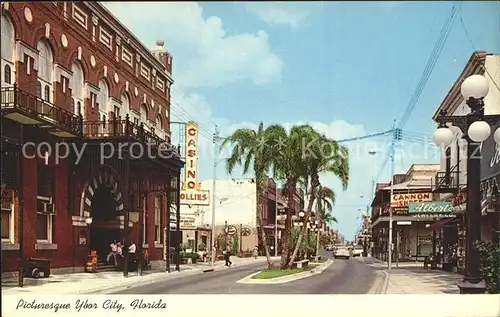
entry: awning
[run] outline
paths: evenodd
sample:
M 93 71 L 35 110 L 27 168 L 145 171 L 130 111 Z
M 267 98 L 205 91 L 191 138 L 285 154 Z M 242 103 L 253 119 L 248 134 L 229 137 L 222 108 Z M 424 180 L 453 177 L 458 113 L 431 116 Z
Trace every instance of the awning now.
M 443 218 L 432 224 L 427 228 L 431 230 L 436 230 L 440 229 L 446 225 L 447 224 L 451 224 L 451 222 L 456 221 L 457 221 L 457 218 Z

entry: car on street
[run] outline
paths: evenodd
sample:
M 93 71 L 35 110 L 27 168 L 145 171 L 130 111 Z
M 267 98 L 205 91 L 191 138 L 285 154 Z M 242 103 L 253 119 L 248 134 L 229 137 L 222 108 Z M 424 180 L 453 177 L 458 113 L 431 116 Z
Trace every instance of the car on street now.
M 334 258 L 336 259 L 340 258 L 349 259 L 351 256 L 351 252 L 348 246 L 337 246 L 337 247 L 334 253 Z
M 360 245 L 356 245 L 355 247 L 354 245 L 353 252 L 353 257 L 358 257 L 362 255 L 363 253 L 363 247 Z
M 333 251 L 335 248 L 336 247 L 332 244 L 328 245 L 325 247 L 326 252 L 327 251 Z

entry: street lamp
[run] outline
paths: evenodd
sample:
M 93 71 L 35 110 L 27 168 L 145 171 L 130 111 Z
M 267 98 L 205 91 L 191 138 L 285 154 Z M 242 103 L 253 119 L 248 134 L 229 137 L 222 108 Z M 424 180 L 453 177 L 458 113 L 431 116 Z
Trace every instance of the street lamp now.
M 461 293 L 466 294 L 476 294 L 485 293 L 486 286 L 480 275 L 480 255 L 473 245 L 476 240 L 480 240 L 481 234 L 481 191 L 480 187 L 481 173 L 480 157 L 481 143 L 491 135 L 491 125 L 500 121 L 500 115 L 484 115 L 484 97 L 488 94 L 489 84 L 485 77 L 476 74 L 469 77 L 464 80 L 461 87 L 461 93 L 471 112 L 464 116 L 447 116 L 444 110 L 435 120 L 440 124 L 434 135 L 434 141 L 436 145 L 446 147 L 452 143 L 453 133 L 446 125 L 451 123 L 462 131 L 467 142 L 467 190 L 466 213 L 467 228 L 466 241 L 466 270 L 464 280 L 459 286 Z M 493 137 L 496 143 L 500 145 L 500 128 L 494 132 Z

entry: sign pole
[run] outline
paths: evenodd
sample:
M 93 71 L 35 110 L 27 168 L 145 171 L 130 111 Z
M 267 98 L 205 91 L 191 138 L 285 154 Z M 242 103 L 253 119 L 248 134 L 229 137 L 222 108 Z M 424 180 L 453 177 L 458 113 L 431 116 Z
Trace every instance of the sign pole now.
M 393 239 L 393 208 L 391 205 L 389 208 L 389 224 L 388 251 L 388 269 L 390 272 L 392 265 L 392 261 Z M 391 169 L 391 177 L 390 196 L 392 199 L 394 192 L 394 176 L 395 164 L 394 160 L 395 144 L 396 138 L 394 137 L 392 142 L 391 145 L 390 151 Z
M 218 126 L 215 126 L 215 130 L 213 138 L 213 147 L 214 155 L 212 189 L 212 207 L 211 242 L 211 264 L 213 268 L 215 262 L 216 252 L 215 243 L 216 237 L 215 233 L 216 229 L 216 220 L 215 216 L 216 206 L 216 187 L 217 169 L 218 151 L 217 147 L 217 143 L 219 136 Z

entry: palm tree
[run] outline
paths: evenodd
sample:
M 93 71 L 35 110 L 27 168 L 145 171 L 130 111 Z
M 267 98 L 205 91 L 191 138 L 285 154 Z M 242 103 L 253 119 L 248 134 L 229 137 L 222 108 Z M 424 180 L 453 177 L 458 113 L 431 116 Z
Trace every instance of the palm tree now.
M 317 212 L 316 214 L 320 223 L 326 224 L 328 225 L 333 223 L 337 223 L 337 220 L 332 214 L 333 207 L 335 203 L 335 194 L 333 190 L 328 187 L 320 185 L 316 195 L 316 208 Z M 316 260 L 318 259 L 319 251 L 319 241 L 320 231 L 318 231 L 318 235 L 316 247 Z
M 256 197 L 257 211 L 256 215 L 258 228 L 258 238 L 263 244 L 267 261 L 268 267 L 272 267 L 272 263 L 265 235 L 263 220 L 263 212 L 264 212 L 262 195 L 266 188 L 268 183 L 268 174 L 273 163 L 274 151 L 275 147 L 267 142 L 276 138 L 276 126 L 270 126 L 265 130 L 262 121 L 257 130 L 245 128 L 236 130 L 232 135 L 224 140 L 221 146 L 221 149 L 225 147 L 232 147 L 231 155 L 227 160 L 226 165 L 228 173 L 231 174 L 234 169 L 237 165 L 243 166 L 243 173 L 248 173 L 252 165 L 256 183 Z
M 303 155 L 304 162 L 301 163 L 306 165 L 306 174 L 311 180 L 311 187 L 306 215 L 307 218 L 311 214 L 317 189 L 320 185 L 319 178 L 319 174 L 323 172 L 332 173 L 340 179 L 342 183 L 343 190 L 347 189 L 349 177 L 348 149 L 340 145 L 334 140 L 328 138 L 324 135 L 319 135 L 314 129 L 310 128 L 307 132 L 309 137 L 313 137 L 317 141 L 312 144 L 310 155 Z M 304 225 L 298 238 L 298 242 L 289 261 L 288 266 L 291 266 L 299 250 L 299 246 L 307 229 Z M 325 147 L 331 150 L 325 154 Z
M 276 178 L 285 181 L 284 188 L 284 195 L 287 203 L 285 227 L 282 234 L 282 253 L 280 267 L 284 269 L 288 268 L 290 260 L 293 242 L 292 237 L 292 208 L 298 184 L 304 180 L 308 174 L 307 164 L 302 153 L 303 145 L 304 141 L 309 142 L 314 140 L 311 135 L 314 130 L 310 125 L 303 125 L 293 126 L 289 132 L 282 126 L 277 125 L 273 127 L 272 140 L 277 145 L 273 151 L 272 164 L 274 174 Z M 302 237 L 297 245 L 301 246 Z

